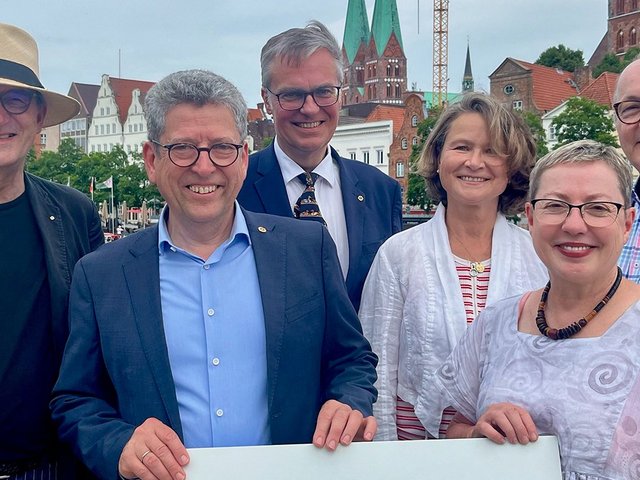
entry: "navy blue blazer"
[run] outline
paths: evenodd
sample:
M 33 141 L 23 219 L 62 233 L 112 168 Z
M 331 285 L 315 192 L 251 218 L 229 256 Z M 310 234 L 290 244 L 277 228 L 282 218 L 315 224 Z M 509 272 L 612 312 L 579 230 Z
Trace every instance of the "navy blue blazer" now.
M 332 148 L 331 153 L 339 168 L 349 248 L 349 269 L 347 274 L 346 283 L 349 296 L 356 310 L 358 309 L 365 280 L 376 253 L 381 244 L 392 235 L 400 231 L 402 226 L 402 194 L 398 182 L 371 166 L 360 162 L 343 158 Z M 284 182 L 272 142 L 270 146 L 250 156 L 247 176 L 238 197 L 238 201 L 244 208 L 252 211 L 288 217 L 293 217 L 292 208 L 288 199 Z
M 178 405 L 164 336 L 159 283 L 158 230 L 154 227 L 105 246 L 78 262 L 73 279 L 70 302 L 70 335 L 51 406 L 60 437 L 71 445 L 89 468 L 101 478 L 117 479 L 117 464 L 123 448 L 136 427 L 150 417 L 158 418 L 182 436 Z M 311 443 L 320 406 L 328 399 L 337 399 L 370 416 L 377 393 L 374 387 L 376 358 L 363 334 L 355 311 L 349 301 L 339 266 L 335 246 L 326 229 L 316 222 L 304 222 L 268 215 L 244 212 L 253 246 L 264 311 L 267 343 L 268 403 L 271 438 L 274 444 Z

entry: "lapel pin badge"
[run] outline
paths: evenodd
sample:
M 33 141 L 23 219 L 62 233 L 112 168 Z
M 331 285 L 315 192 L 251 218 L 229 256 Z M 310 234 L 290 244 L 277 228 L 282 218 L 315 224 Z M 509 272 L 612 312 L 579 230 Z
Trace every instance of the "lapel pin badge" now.
M 358 195 L 357 197 L 358 201 L 363 202 L 364 200 L 364 195 Z
M 55 219 L 55 216 L 52 215 L 48 218 L 52 221 L 56 220 Z
M 260 226 L 256 229 L 261 233 L 265 233 L 267 232 L 267 228 L 263 226 Z

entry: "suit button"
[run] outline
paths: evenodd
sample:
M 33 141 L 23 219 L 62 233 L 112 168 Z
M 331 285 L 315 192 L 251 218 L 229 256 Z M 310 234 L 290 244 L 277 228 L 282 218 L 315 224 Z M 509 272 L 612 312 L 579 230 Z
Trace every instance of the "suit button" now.
M 215 411 L 217 417 L 222 417 L 224 413 L 222 409 L 217 409 L 216 412 Z

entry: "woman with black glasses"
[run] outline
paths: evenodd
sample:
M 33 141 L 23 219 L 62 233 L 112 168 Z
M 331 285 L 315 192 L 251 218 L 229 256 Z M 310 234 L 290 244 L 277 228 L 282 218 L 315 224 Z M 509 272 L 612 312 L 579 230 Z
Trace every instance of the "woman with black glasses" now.
M 527 443 L 536 440 L 539 434 L 553 434 L 559 438 L 564 479 L 638 479 L 640 472 L 640 286 L 623 278 L 616 264 L 634 218 L 635 210 L 629 206 L 632 182 L 630 165 L 613 148 L 591 141 L 580 141 L 563 146 L 539 160 L 530 177 L 529 202 L 525 206 L 534 247 L 549 272 L 550 281 L 543 289 L 508 298 L 485 309 L 469 329 L 449 358 L 434 375 L 425 375 L 424 380 L 440 387 L 443 393 L 442 405 L 453 404 L 458 412 L 448 430 L 449 438 L 486 437 L 498 443 Z

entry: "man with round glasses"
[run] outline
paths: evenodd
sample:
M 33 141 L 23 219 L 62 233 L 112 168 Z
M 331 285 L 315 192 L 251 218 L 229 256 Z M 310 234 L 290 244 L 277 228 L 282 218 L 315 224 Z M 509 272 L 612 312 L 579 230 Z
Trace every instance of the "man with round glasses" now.
M 338 124 L 343 73 L 342 53 L 335 39 L 323 24 L 313 20 L 304 28 L 293 28 L 271 38 L 263 47 L 261 57 L 262 81 L 262 96 L 267 110 L 273 117 L 276 135 L 271 145 L 250 157 L 248 174 L 237 200 L 244 207 L 253 211 L 314 220 L 325 224 L 336 245 L 343 274 L 352 304 L 358 309 L 365 279 L 378 248 L 387 238 L 401 229 L 402 197 L 398 183 L 375 168 L 362 162 L 342 158 L 329 144 Z M 308 204 L 314 206 L 309 214 Z
M 60 436 L 99 478 L 184 479 L 189 448 L 273 444 L 309 443 L 332 450 L 360 436 L 371 441 L 378 425 L 372 415 L 376 358 L 364 336 L 344 284 L 333 242 L 323 225 L 242 210 L 235 200 L 247 172 L 247 106 L 235 86 L 213 72 L 190 70 L 169 75 L 148 90 L 144 107 L 149 139 L 142 148 L 148 179 L 156 185 L 167 203 L 156 226 L 138 232 L 85 257 L 76 266 L 70 300 L 70 335 L 51 405 Z
M 45 89 L 39 80 L 37 44 L 28 33 L 12 25 L 0 24 L 0 252 L 0 319 L 2 323 L 0 341 L 0 479 L 35 478 L 46 480 L 57 478 L 76 479 L 75 460 L 57 441 L 48 406 L 51 392 L 56 378 L 68 332 L 67 319 L 69 289 L 73 267 L 78 259 L 104 242 L 100 221 L 94 206 L 88 198 L 76 190 L 36 177 L 24 171 L 27 155 L 42 128 L 62 123 L 77 114 L 80 106 L 74 99 Z
M 638 172 L 640 169 L 640 60 L 635 60 L 624 69 L 618 79 L 614 96 L 615 123 L 621 146 L 627 158 Z M 624 275 L 635 282 L 640 284 L 640 216 L 636 215 L 629 237 L 620 255 L 619 264 Z M 640 184 L 636 182 L 632 194 L 632 204 L 636 209 L 636 211 L 640 211 Z

